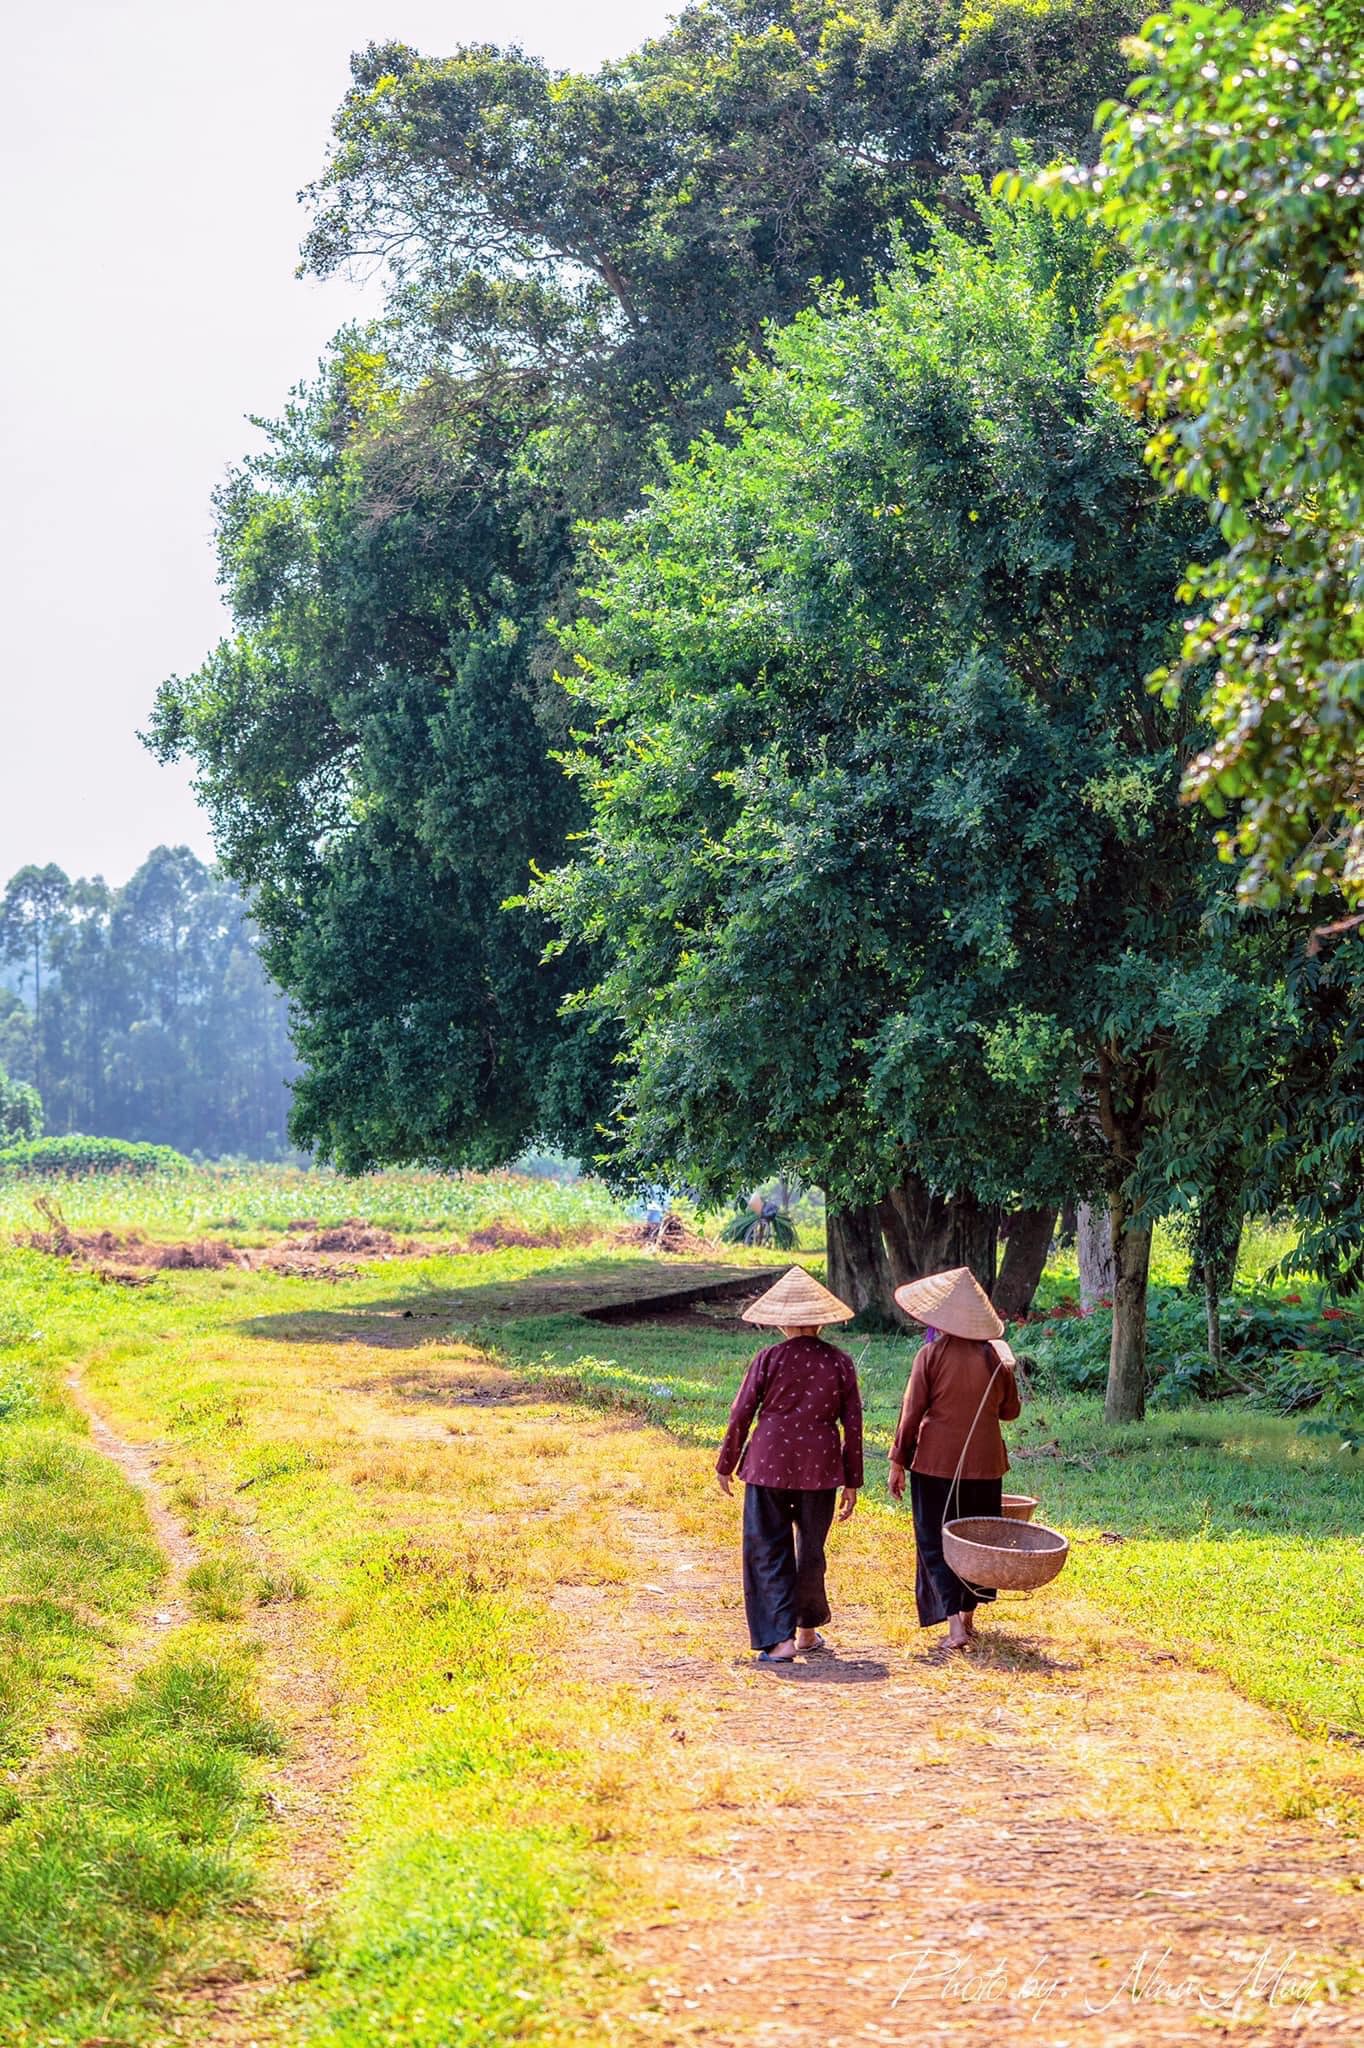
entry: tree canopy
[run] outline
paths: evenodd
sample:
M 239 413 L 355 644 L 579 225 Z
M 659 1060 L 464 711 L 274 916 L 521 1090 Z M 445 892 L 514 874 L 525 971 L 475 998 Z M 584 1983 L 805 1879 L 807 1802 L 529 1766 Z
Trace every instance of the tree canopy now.
M 580 958 L 541 964 L 545 928 L 501 909 L 534 866 L 554 866 L 585 814 L 550 754 L 567 736 L 549 622 L 576 609 L 579 521 L 621 511 L 699 431 L 723 431 L 737 364 L 827 282 L 864 295 L 924 196 L 968 210 L 966 175 L 1012 161 L 1016 142 L 1082 151 L 1094 103 L 1123 76 L 1118 41 L 1140 10 L 1108 0 L 965 7 L 954 0 L 735 0 L 686 8 L 666 34 L 595 74 L 557 74 L 520 52 L 476 45 L 439 60 L 386 44 L 357 56 L 304 258 L 315 272 L 369 260 L 389 268 L 390 315 L 373 334 L 343 336 L 322 375 L 219 496 L 219 555 L 235 631 L 198 671 L 163 688 L 151 735 L 162 756 L 191 755 L 227 869 L 252 892 L 270 970 L 293 999 L 304 1063 L 294 1126 L 301 1141 L 350 1168 L 406 1157 L 485 1165 L 539 1136 L 582 1151 L 609 1097 L 610 1037 L 567 1027 L 561 1003 L 590 974 Z
M 1051 172 L 1042 183 L 1060 203 L 1082 203 L 1121 240 L 1132 261 L 1117 288 L 1105 355 L 1106 380 L 1150 429 L 1149 457 L 1159 478 L 1208 502 L 1220 524 L 1225 551 L 1191 571 L 1183 597 L 1193 608 L 1179 661 L 1185 673 L 1212 665 L 1210 742 L 1190 763 L 1186 787 L 1227 823 L 1226 852 L 1244 857 L 1242 891 L 1263 905 L 1341 892 L 1364 901 L 1364 183 L 1359 170 L 1364 118 L 1364 21 L 1356 0 L 1313 0 L 1246 17 L 1235 9 L 1184 1 L 1149 23 L 1136 50 L 1143 68 L 1129 104 L 1109 110 L 1098 166 Z
M 1085 231 L 1050 229 L 1024 210 L 988 206 L 983 239 L 937 230 L 927 253 L 905 252 L 872 307 L 830 302 L 795 319 L 746 378 L 737 438 L 676 463 L 644 509 L 598 532 L 594 616 L 574 634 L 578 695 L 589 714 L 572 760 L 593 814 L 583 851 L 537 898 L 603 965 L 582 1006 L 621 1029 L 628 1052 L 618 1117 L 622 1155 L 719 1189 L 775 1160 L 846 1199 L 877 1199 L 906 1175 L 1009 1204 L 1102 1189 L 1114 1214 L 1120 1278 L 1110 1413 L 1140 1412 L 1145 1271 L 1152 1215 L 1198 1197 L 1227 1167 L 1178 1136 L 1245 1078 L 1265 1086 L 1268 1068 L 1252 1051 L 1286 967 L 1289 928 L 1233 917 L 1210 826 L 1178 801 L 1181 768 L 1198 735 L 1192 689 L 1162 706 L 1145 682 L 1168 645 L 1182 564 L 1212 540 L 1203 514 L 1160 493 L 1141 460 L 1141 432 L 1089 375 L 1104 247 Z

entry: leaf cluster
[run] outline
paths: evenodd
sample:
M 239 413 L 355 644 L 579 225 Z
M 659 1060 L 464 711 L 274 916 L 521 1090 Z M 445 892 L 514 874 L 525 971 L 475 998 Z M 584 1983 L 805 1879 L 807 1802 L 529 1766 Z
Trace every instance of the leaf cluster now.
M 1081 205 L 1118 237 L 1130 261 L 1115 293 L 1101 367 L 1105 379 L 1149 429 L 1148 459 L 1164 483 L 1207 501 L 1218 521 L 1225 551 L 1190 570 L 1182 596 L 1192 608 L 1176 665 L 1157 674 L 1168 686 L 1209 667 L 1211 739 L 1189 764 L 1186 789 L 1227 822 L 1223 851 L 1243 858 L 1242 892 L 1265 907 L 1338 890 L 1357 900 L 1364 891 L 1364 381 L 1364 170 L 1364 19 L 1356 0 L 1313 0 L 1254 14 L 1183 0 L 1144 29 L 1130 105 L 1109 107 L 1098 166 L 1049 172 L 1040 185 L 1059 205 Z

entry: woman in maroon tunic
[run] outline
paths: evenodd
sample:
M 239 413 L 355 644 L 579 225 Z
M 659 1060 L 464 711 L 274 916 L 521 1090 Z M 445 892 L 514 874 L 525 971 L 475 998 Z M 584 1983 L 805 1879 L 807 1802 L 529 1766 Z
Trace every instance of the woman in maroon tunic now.
M 838 1520 L 850 1518 L 863 1480 L 861 1403 L 854 1361 L 819 1335 L 822 1324 L 848 1320 L 855 1313 L 797 1266 L 743 1312 L 745 1321 L 782 1330 L 783 1341 L 756 1354 L 734 1401 L 716 1469 L 720 1490 L 729 1495 L 734 1472 L 744 1481 L 743 1540 L 744 1597 L 751 1642 L 763 1661 L 783 1662 L 824 1647 L 818 1628 L 831 1617 L 825 1590 L 825 1543 L 841 1485 Z
M 915 1358 L 890 1454 L 889 1487 L 896 1500 L 902 1499 L 909 1467 L 916 1548 L 916 1600 L 921 1627 L 948 1622 L 951 1647 L 968 1649 L 975 1633 L 974 1610 L 979 1601 L 994 1601 L 994 1591 L 970 1587 L 957 1576 L 943 1554 L 942 1529 L 945 1519 L 1002 1514 L 1002 1479 L 1009 1462 L 999 1424 L 1021 1413 L 1011 1350 L 1002 1340 L 1004 1326 L 970 1269 L 959 1267 L 897 1288 L 895 1298 L 907 1313 L 929 1326 L 927 1340 Z

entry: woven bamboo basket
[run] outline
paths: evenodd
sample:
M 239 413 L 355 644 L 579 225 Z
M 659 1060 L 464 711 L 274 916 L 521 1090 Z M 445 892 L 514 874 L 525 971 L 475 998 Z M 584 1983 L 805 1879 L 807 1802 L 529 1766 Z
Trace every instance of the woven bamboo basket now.
M 1006 1519 L 1030 1523 L 1039 1504 L 1038 1500 L 1034 1497 L 1006 1493 L 1002 1497 L 1002 1514 Z
M 1046 1527 L 1003 1517 L 967 1517 L 942 1524 L 943 1553 L 949 1566 L 966 1584 L 989 1589 L 1019 1591 L 1035 1590 L 1058 1576 L 1066 1561 L 1070 1544 L 1063 1535 Z

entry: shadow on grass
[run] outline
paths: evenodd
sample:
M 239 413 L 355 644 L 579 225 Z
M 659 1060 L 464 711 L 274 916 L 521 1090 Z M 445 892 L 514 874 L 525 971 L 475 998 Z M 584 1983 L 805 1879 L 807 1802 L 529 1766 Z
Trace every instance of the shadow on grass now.
M 571 1319 L 575 1329 L 588 1310 L 620 1305 L 676 1290 L 680 1286 L 724 1285 L 748 1276 L 743 1268 L 718 1262 L 691 1262 L 667 1267 L 646 1259 L 635 1261 L 617 1259 L 542 1266 L 523 1276 L 444 1287 L 423 1278 L 392 1292 L 390 1280 L 384 1293 L 323 1308 L 298 1308 L 245 1318 L 237 1326 L 244 1335 L 269 1341 L 328 1344 L 355 1342 L 390 1348 L 417 1347 L 443 1335 L 497 1344 L 500 1324 L 528 1320 Z M 584 1346 L 607 1341 L 606 1328 L 582 1321 Z
M 538 1389 L 526 1380 L 512 1377 L 485 1379 L 451 1370 L 397 1370 L 378 1381 L 365 1380 L 348 1390 L 372 1396 L 378 1389 L 403 1405 L 437 1407 L 522 1407 L 538 1404 Z
M 1059 1657 L 1052 1646 L 1036 1639 L 999 1636 L 983 1631 L 977 1636 L 973 1650 L 962 1660 L 985 1668 L 1045 1676 L 1071 1675 L 1085 1668 L 1082 1659 Z M 946 1644 L 940 1644 L 938 1650 L 946 1650 Z

